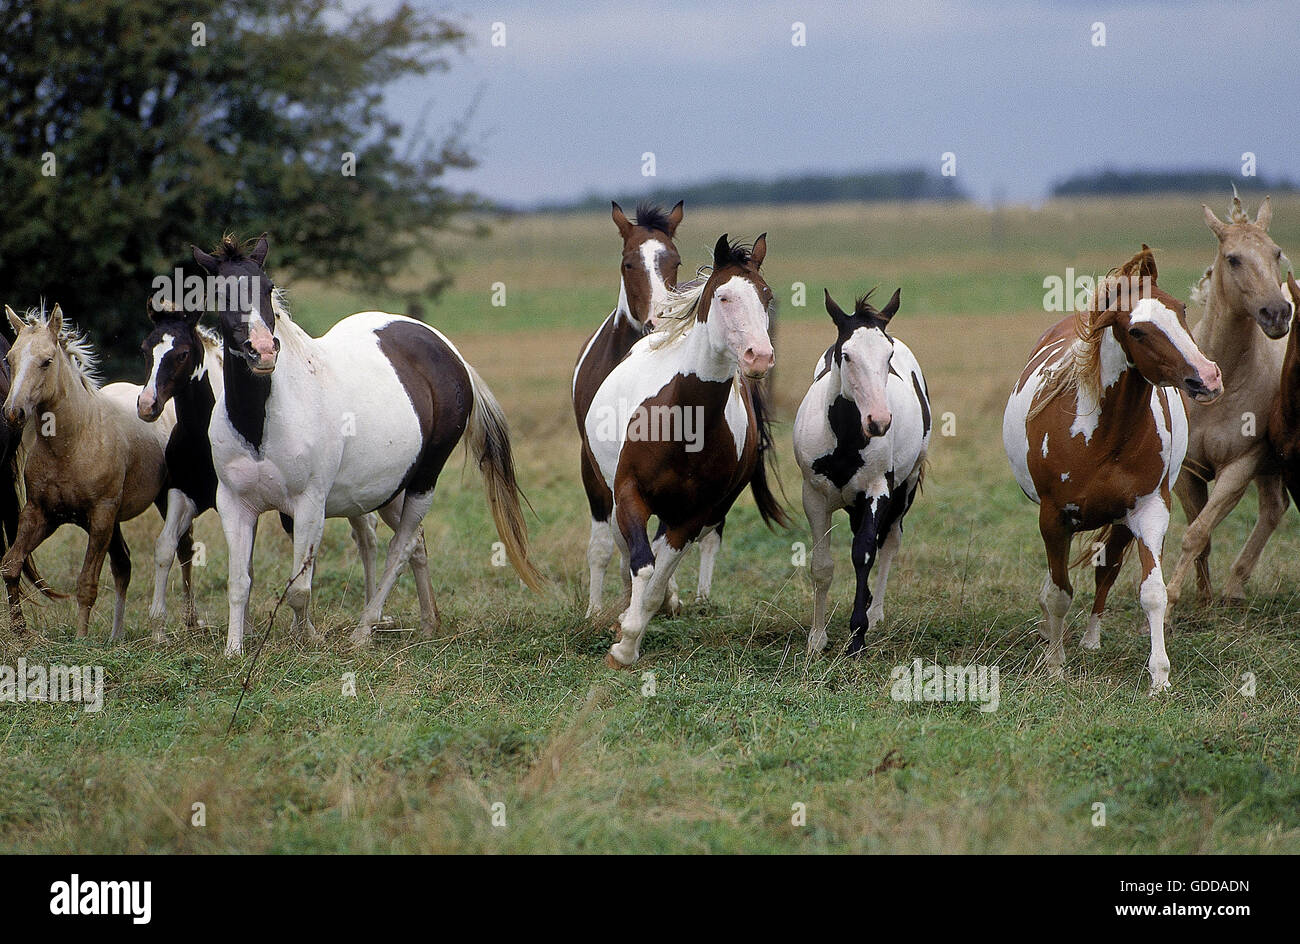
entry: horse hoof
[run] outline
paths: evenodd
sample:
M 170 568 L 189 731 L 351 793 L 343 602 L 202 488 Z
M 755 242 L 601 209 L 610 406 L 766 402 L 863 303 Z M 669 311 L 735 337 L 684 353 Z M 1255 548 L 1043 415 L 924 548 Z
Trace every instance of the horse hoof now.
M 350 637 L 351 644 L 354 650 L 363 650 L 369 648 L 372 642 L 369 628 L 360 627 L 352 633 Z
M 605 662 L 608 668 L 616 670 L 625 671 L 632 669 L 632 665 L 626 665 L 617 660 L 612 653 L 607 652 L 605 656 Z

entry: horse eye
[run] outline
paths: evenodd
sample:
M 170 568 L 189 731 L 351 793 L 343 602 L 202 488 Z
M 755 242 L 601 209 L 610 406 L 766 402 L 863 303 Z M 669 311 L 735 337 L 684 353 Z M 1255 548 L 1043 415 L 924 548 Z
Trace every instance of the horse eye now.
M 41 369 L 45 369 L 51 366 L 53 362 L 53 357 L 45 359 L 41 365 Z
M 1241 262 L 1240 258 L 1236 255 L 1229 255 L 1227 258 L 1230 265 L 1234 267 L 1240 266 Z
M 851 356 L 846 351 L 842 355 L 843 362 L 847 363 L 851 362 Z

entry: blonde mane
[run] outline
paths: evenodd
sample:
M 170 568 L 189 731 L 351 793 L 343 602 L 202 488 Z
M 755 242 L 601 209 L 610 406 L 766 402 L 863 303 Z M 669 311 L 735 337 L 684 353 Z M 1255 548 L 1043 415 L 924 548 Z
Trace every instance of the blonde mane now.
M 655 315 L 658 324 L 649 336 L 651 347 L 657 349 L 676 342 L 686 336 L 697 322 L 695 316 L 712 268 L 711 266 L 703 266 L 698 269 L 694 280 L 677 286 L 669 293 L 667 298 Z
M 84 333 L 65 318 L 58 337 L 58 346 L 66 355 L 76 377 L 88 391 L 96 391 L 102 386 L 103 380 L 100 371 L 99 356 Z M 42 304 L 41 308 L 30 308 L 23 314 L 23 322 L 30 327 L 47 327 L 49 317 Z
M 282 344 L 293 347 L 301 354 L 306 355 L 309 344 L 315 339 L 293 320 L 288 304 L 288 296 L 284 289 L 275 286 L 271 296 L 272 306 L 276 319 L 275 335 L 280 338 Z

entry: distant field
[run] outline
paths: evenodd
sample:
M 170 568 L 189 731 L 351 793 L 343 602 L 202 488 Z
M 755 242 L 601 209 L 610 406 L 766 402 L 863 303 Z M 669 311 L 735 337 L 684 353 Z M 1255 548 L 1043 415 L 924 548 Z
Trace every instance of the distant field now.
M 1041 310 L 1044 276 L 1104 272 L 1147 242 L 1156 249 L 1161 285 L 1181 298 L 1215 253 L 1196 198 L 1070 201 L 992 213 L 970 205 L 832 206 L 687 212 L 678 240 L 689 274 L 723 231 L 748 240 L 768 232 L 767 276 L 781 302 L 777 376 L 781 470 L 797 523 L 788 534 L 767 531 L 747 495 L 730 518 L 710 604 L 652 624 L 635 673 L 611 673 L 602 663 L 616 607 L 593 624 L 583 620 L 587 521 L 568 388 L 577 349 L 617 299 L 617 240 L 607 214 L 524 217 L 497 223 L 489 239 L 455 244 L 457 285 L 425 313 L 484 374 L 510 415 L 522 482 L 532 504 L 533 553 L 554 584 L 536 596 L 491 562 L 492 529 L 476 474 L 453 459 L 425 527 L 447 636 L 431 642 L 393 633 L 360 657 L 347 651 L 345 634 L 361 607 L 361 572 L 343 523 L 331 523 L 316 585 L 317 623 L 333 640 L 321 650 L 299 648 L 281 616 L 262 653 L 229 738 L 224 735 L 250 660 L 223 660 L 226 549 L 214 515 L 199 522 L 208 564 L 199 570 L 200 611 L 210 628 L 154 649 L 145 625 L 156 515 L 127 527 L 135 562 L 125 646 L 106 646 L 112 589 L 106 574 L 91 641 L 73 640 L 71 604 L 32 608 L 33 636 L 19 645 L 28 662 L 105 665 L 110 685 L 99 715 L 68 706 L 0 704 L 0 849 L 7 851 L 589 851 L 1300 852 L 1300 530 L 1291 511 L 1263 556 L 1244 607 L 1198 606 L 1189 592 L 1169 635 L 1173 692 L 1149 700 L 1132 563 L 1113 591 L 1100 653 L 1078 650 L 1092 579 L 1078 571 L 1064 683 L 1041 674 L 1037 595 L 1044 568 L 1034 509 L 1013 483 L 1000 446 L 1001 408 L 1034 340 L 1056 317 Z M 808 541 L 788 425 L 831 330 L 819 299 L 825 285 L 844 303 L 874 284 L 904 292 L 894 332 L 913 348 L 927 374 L 936 418 L 952 412 L 956 435 L 934 437 L 929 480 L 910 517 L 881 627 L 861 660 L 804 660 L 811 592 L 806 570 L 792 565 L 792 543 Z M 985 714 L 969 704 L 905 704 L 889 699 L 889 670 L 914 660 L 999 666 L 1001 707 Z M 277 276 L 302 322 L 317 332 L 351 311 L 399 304 Z M 289 574 L 289 542 L 269 517 L 259 531 L 254 605 L 264 619 Z M 39 552 L 39 564 L 58 588 L 72 586 L 85 538 L 67 528 Z M 845 518 L 837 526 L 832 645 L 844 642 L 853 586 Z M 1215 536 L 1216 586 L 1255 519 L 1253 492 Z M 1273 236 L 1296 259 L 1300 250 L 1300 198 L 1276 201 Z M 389 613 L 410 626 L 418 613 L 408 577 L 390 600 Z M 678 571 L 684 589 L 694 588 L 695 554 Z M 505 282 L 507 306 L 489 305 L 492 283 Z M 340 696 L 345 672 L 356 672 L 357 698 Z M 1175 554 L 1184 524 L 1177 512 L 1166 552 Z M 791 305 L 792 283 L 806 284 L 807 307 Z M 794 803 L 807 804 L 807 826 L 790 824 Z M 206 803 L 207 826 L 190 825 L 195 802 Z M 642 696 L 643 672 L 654 672 L 657 695 Z M 1239 694 L 1244 672 L 1256 677 L 1255 697 Z M 1093 826 L 1094 803 L 1106 804 L 1106 826 Z M 494 803 L 504 803 L 505 826 L 492 825 Z

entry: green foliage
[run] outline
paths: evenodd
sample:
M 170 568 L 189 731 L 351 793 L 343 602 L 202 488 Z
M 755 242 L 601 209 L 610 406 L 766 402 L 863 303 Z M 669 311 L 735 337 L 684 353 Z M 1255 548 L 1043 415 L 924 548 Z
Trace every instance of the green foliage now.
M 1051 192 L 1053 196 L 1061 197 L 1091 195 L 1135 195 L 1165 193 L 1199 193 L 1225 190 L 1235 184 L 1242 195 L 1296 190 L 1295 184 L 1284 178 L 1273 180 L 1257 177 L 1244 178 L 1232 170 L 1198 169 L 1186 170 L 1132 170 L 1122 171 L 1108 168 L 1100 171 L 1076 174 L 1054 185 Z
M 395 80 L 443 70 L 465 37 L 457 23 L 401 5 L 385 16 L 333 0 L 251 0 L 235 4 L 196 4 L 182 0 L 0 0 L 0 189 L 6 222 L 0 229 L 0 299 L 18 308 L 56 300 L 114 358 L 135 350 L 151 280 L 188 260 L 188 244 L 210 245 L 225 232 L 274 234 L 274 266 L 378 289 L 408 266 L 410 253 L 473 201 L 450 193 L 437 182 L 447 168 L 473 166 L 456 129 L 440 143 L 417 132 L 415 146 L 398 151 L 400 127 L 382 111 L 382 87 Z M 431 277 L 405 294 L 435 293 L 446 281 L 445 271 L 435 263 Z M 341 172 L 347 152 L 355 155 L 355 177 Z

